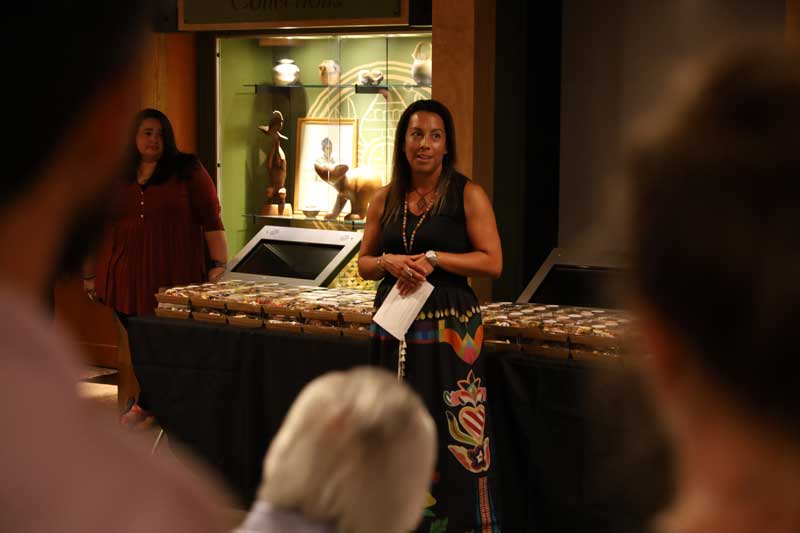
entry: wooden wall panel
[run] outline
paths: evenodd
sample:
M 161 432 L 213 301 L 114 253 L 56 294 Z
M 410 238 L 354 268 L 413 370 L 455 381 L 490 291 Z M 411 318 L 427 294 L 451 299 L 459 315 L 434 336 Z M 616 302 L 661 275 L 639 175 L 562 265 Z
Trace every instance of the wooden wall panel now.
M 432 96 L 447 106 L 453 115 L 456 130 L 457 168 L 469 177 L 476 179 L 472 174 L 474 109 L 475 91 L 474 83 L 475 29 L 475 0 L 434 0 L 432 10 L 433 73 L 434 77 Z
M 83 283 L 80 278 L 59 281 L 55 288 L 55 319 L 68 329 L 78 341 L 81 350 L 90 364 L 113 368 L 117 368 L 118 335 L 116 320 L 110 308 L 91 301 L 87 297 L 83 290 Z
M 796 46 L 800 44 L 800 0 L 786 0 L 786 12 L 785 33 L 786 41 L 791 44 Z
M 142 108 L 150 107 L 161 110 L 168 116 L 175 132 L 177 144 L 182 151 L 193 152 L 197 151 L 196 116 L 196 53 L 194 33 L 153 33 L 149 35 L 140 60 L 141 70 L 141 96 L 140 100 Z
M 457 168 L 485 189 L 491 199 L 493 191 L 494 142 L 494 82 L 495 2 L 491 0 L 434 0 L 432 5 L 433 45 L 433 97 L 446 105 L 452 111 L 456 130 Z M 480 301 L 491 300 L 491 280 L 484 278 L 475 278 L 471 282 Z
M 176 139 L 179 149 L 188 152 L 196 153 L 197 149 L 196 90 L 196 60 L 195 33 L 172 33 L 166 35 L 166 67 L 167 75 L 165 112 L 170 119 L 175 130 Z
M 139 63 L 140 91 L 140 108 L 153 108 L 165 111 L 167 104 L 167 93 L 166 89 L 167 77 L 167 62 L 166 58 L 167 48 L 167 34 L 161 33 L 152 33 L 147 36 L 143 45 Z

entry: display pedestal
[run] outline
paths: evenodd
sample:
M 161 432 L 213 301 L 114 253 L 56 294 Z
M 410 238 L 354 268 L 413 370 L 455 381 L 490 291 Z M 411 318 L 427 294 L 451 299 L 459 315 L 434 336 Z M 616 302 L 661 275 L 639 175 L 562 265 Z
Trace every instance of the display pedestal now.
M 259 214 L 262 216 L 293 216 L 292 205 L 289 203 L 285 203 L 282 207 L 282 213 L 281 210 L 281 206 L 278 204 L 265 204 L 263 205 Z

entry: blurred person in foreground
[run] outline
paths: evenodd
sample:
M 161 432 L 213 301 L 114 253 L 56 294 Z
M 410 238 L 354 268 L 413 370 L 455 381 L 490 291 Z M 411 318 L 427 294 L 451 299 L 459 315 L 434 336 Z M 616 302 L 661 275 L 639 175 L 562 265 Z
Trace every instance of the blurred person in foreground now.
M 58 273 L 77 270 L 101 223 L 108 189 L 120 172 L 129 117 L 136 111 L 138 78 L 132 68 L 149 14 L 145 12 L 146 2 L 46 1 L 8 4 L 1 23 L 4 36 L 18 49 L 6 57 L 6 67 L 18 80 L 1 86 L 3 100 L 7 102 L 5 118 L 12 132 L 0 189 L 0 355 L 0 424 L 3 436 L 0 446 L 0 531 L 128 532 L 224 531 L 227 524 L 220 512 L 221 498 L 211 483 L 140 451 L 105 428 L 89 405 L 78 399 L 76 387 L 80 359 L 74 340 L 48 318 L 43 303 Z M 48 47 L 44 64 L 19 50 L 35 50 L 43 38 L 55 45 Z
M 800 532 L 800 395 L 796 392 L 800 364 L 800 328 L 796 323 L 800 308 L 800 101 L 800 53 L 780 46 L 730 50 L 684 76 L 676 107 L 642 124 L 628 161 L 632 206 L 632 233 L 638 318 L 649 355 L 643 362 L 643 375 L 665 423 L 675 451 L 676 494 L 669 508 L 657 519 L 654 530 L 660 533 L 755 532 Z
M 315 379 L 304 388 L 290 409 L 285 420 L 271 444 L 264 461 L 263 481 L 258 493 L 258 499 L 238 533 L 405 533 L 414 529 L 422 519 L 429 481 L 433 473 L 436 456 L 436 428 L 421 399 L 406 385 L 384 370 L 363 367 L 344 372 L 329 373 Z

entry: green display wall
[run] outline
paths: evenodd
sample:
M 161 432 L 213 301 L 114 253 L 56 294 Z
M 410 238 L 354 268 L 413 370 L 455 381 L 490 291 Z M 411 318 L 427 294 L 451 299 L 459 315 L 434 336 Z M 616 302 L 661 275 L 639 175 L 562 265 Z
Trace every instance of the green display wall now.
M 287 201 L 295 203 L 295 168 L 298 156 L 297 138 L 298 118 L 356 119 L 358 131 L 358 165 L 368 167 L 387 183 L 390 177 L 392 152 L 396 123 L 406 106 L 417 99 L 430 98 L 431 86 L 418 86 L 411 77 L 412 55 L 418 42 L 430 43 L 430 34 L 343 36 L 271 40 L 272 46 L 261 46 L 258 38 L 221 38 L 218 43 L 219 54 L 218 137 L 220 169 L 219 179 L 224 221 L 232 255 L 242 248 L 260 226 L 246 215 L 257 214 L 264 203 L 267 183 L 266 155 L 272 142 L 258 129 L 258 125 L 267 123 L 274 109 L 280 110 L 286 120 L 282 133 L 289 138 L 281 143 L 287 158 Z M 282 58 L 291 58 L 300 69 L 300 87 L 272 88 L 272 67 Z M 356 91 L 358 72 L 377 69 L 383 73 L 386 90 L 376 93 L 361 93 Z M 320 81 L 318 64 L 324 59 L 336 59 L 342 68 L 339 86 L 325 87 Z M 314 187 L 328 193 L 328 201 L 336 196 L 332 188 L 320 180 Z M 303 180 L 317 179 L 306 175 Z M 331 205 L 322 205 L 323 211 Z

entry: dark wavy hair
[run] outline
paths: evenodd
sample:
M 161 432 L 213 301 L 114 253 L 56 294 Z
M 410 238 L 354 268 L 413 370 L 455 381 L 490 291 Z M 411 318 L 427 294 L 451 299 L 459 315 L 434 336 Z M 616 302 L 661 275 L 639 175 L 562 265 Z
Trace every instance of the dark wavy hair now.
M 167 116 L 159 110 L 148 108 L 139 112 L 135 117 L 132 125 L 129 148 L 129 170 L 126 174 L 125 178 L 131 181 L 136 179 L 136 171 L 141 160 L 141 156 L 136 145 L 136 138 L 139 127 L 144 120 L 155 119 L 161 123 L 162 127 L 163 153 L 152 176 L 147 185 L 155 185 L 168 180 L 171 176 L 176 175 L 180 178 L 186 178 L 190 176 L 199 164 L 197 157 L 193 154 L 181 152 L 177 146 L 173 128 Z
M 456 141 L 454 123 L 452 116 L 448 108 L 438 100 L 416 100 L 405 109 L 398 122 L 395 135 L 393 158 L 393 169 L 383 216 L 382 223 L 392 217 L 397 217 L 402 209 L 406 194 L 410 191 L 412 178 L 410 165 L 405 154 L 405 138 L 411 116 L 418 112 L 430 112 L 438 115 L 442 120 L 445 130 L 445 139 L 447 152 L 444 156 L 442 164 L 442 171 L 437 189 L 439 198 L 433 210 L 439 212 L 446 202 L 446 192 L 451 178 L 455 172 L 456 154 Z

